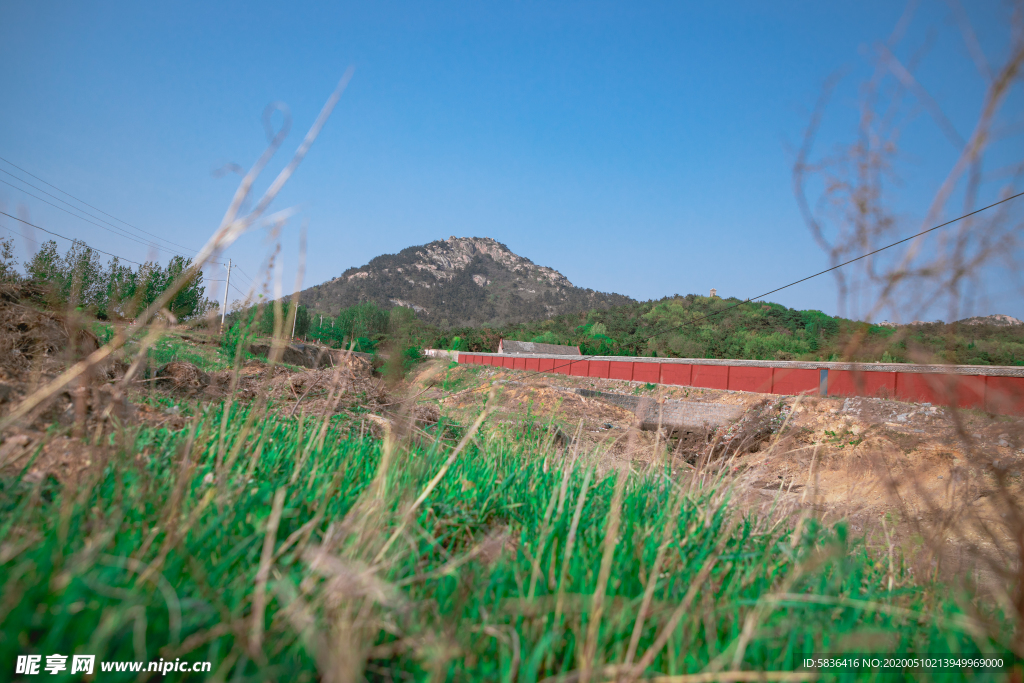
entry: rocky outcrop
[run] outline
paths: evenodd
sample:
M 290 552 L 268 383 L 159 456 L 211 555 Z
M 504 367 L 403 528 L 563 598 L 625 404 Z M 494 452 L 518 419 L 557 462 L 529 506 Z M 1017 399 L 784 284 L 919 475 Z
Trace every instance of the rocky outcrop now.
M 977 325 L 1012 326 L 1018 326 L 1024 324 L 1021 320 L 1005 314 L 993 314 L 995 315 L 973 317 L 958 321 L 960 324 Z

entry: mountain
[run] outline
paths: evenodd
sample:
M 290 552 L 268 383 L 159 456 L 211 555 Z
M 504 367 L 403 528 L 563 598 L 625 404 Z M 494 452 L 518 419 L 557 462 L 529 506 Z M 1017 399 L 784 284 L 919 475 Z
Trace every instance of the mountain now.
M 534 264 L 531 260 L 513 253 L 508 247 L 490 238 L 455 236 L 424 245 L 409 247 L 398 253 L 377 256 L 364 266 L 348 269 L 339 276 L 301 292 L 299 301 L 314 311 L 334 316 L 343 308 L 370 300 L 384 307 L 403 306 L 414 309 L 422 320 L 443 326 L 501 325 L 545 318 L 571 312 L 605 308 L 634 302 L 629 297 L 577 287 L 555 269 Z

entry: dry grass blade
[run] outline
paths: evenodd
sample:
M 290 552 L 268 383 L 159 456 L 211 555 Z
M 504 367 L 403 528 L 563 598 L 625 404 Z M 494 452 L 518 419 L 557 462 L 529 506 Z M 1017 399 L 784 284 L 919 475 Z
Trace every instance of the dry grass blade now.
M 398 526 L 373 559 L 372 564 L 377 565 L 394 542 L 401 534 L 412 515 L 427 498 L 443 478 L 451 466 L 468 443 L 472 440 L 474 435 L 488 415 L 493 403 L 493 388 L 491 399 L 482 411 L 444 463 L 438 472 L 428 483 L 414 501 L 407 509 L 402 516 Z
M 601 622 L 603 616 L 605 595 L 615 550 L 619 539 L 619 529 L 622 507 L 622 502 L 627 476 L 626 472 L 618 472 L 616 478 L 615 487 L 609 513 L 608 523 L 603 542 L 603 551 L 596 589 L 592 599 L 591 612 L 586 636 L 580 680 L 584 683 L 589 683 L 593 664 L 595 662 Z
M 566 588 L 569 565 L 572 558 L 577 532 L 593 474 L 593 467 L 588 466 L 585 472 L 580 493 L 568 533 L 558 580 L 558 589 L 554 619 L 554 624 L 558 625 L 564 609 Z
M 663 527 L 661 540 L 654 562 L 650 571 L 648 580 L 636 619 L 624 662 L 627 667 L 632 665 L 643 630 L 644 625 L 657 584 L 663 562 L 677 530 L 676 520 L 683 501 L 685 497 L 681 490 L 673 489 L 673 502 Z
M 633 668 L 626 680 L 632 683 L 652 663 L 656 655 L 663 649 L 682 618 L 690 609 L 698 592 L 703 586 L 718 560 L 739 520 L 734 518 L 722 531 L 720 540 L 699 571 L 682 601 L 672 614 L 650 648 L 646 651 L 641 659 Z

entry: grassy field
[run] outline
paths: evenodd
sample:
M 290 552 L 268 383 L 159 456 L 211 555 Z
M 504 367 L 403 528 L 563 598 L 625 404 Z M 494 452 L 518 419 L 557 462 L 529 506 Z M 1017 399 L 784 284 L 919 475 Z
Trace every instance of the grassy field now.
M 803 657 L 826 652 L 1005 654 L 1011 626 L 997 614 L 937 584 L 915 580 L 897 556 L 871 556 L 840 525 L 822 529 L 812 516 L 788 518 L 769 512 L 745 513 L 731 503 L 728 483 L 705 471 L 676 482 L 660 474 L 599 471 L 588 455 L 554 450 L 531 427 L 511 443 L 483 427 L 455 430 L 462 441 L 420 439 L 416 444 L 343 435 L 330 421 L 270 418 L 259 408 L 196 406 L 184 431 L 124 428 L 93 450 L 91 467 L 77 483 L 7 477 L 0 482 L 0 671 L 12 672 L 17 654 L 95 654 L 98 661 L 212 661 L 212 674 L 174 674 L 179 680 L 474 681 L 607 680 L 692 680 L 665 676 L 719 671 L 722 680 L 748 680 L 739 671 L 792 672 L 786 680 L 810 680 L 815 672 L 800 672 Z M 920 673 L 836 670 L 827 679 L 916 680 Z M 961 680 L 962 671 L 929 671 L 927 680 Z M 1003 680 L 1003 673 L 975 671 L 973 680 Z M 140 679 L 133 673 L 102 673 L 102 680 Z

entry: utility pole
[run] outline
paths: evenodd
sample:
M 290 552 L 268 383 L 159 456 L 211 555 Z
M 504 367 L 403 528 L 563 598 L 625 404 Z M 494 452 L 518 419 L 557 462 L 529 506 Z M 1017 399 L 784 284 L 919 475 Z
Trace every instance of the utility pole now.
M 293 316 L 293 325 L 291 333 L 291 339 L 294 340 L 295 336 L 295 332 L 297 321 L 297 313 L 298 307 L 297 303 L 294 307 Z
M 221 328 L 220 330 L 222 334 L 228 305 L 227 302 L 230 281 L 231 265 L 231 261 L 229 258 L 227 269 L 227 276 L 225 282 L 225 287 L 223 301 Z

